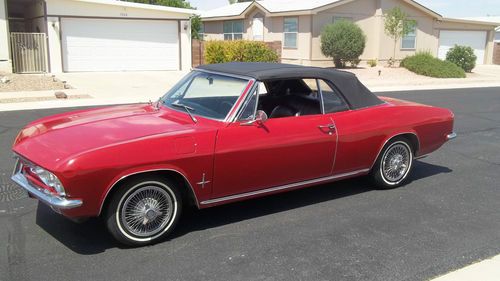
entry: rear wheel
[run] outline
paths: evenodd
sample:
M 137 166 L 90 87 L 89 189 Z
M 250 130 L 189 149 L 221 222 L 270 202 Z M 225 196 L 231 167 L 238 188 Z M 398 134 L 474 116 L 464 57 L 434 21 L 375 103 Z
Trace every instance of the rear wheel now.
M 406 138 L 398 137 L 389 142 L 383 149 L 381 154 L 377 160 L 377 162 L 372 171 L 372 176 L 377 186 L 385 189 L 394 188 L 402 185 L 407 178 L 411 170 L 413 162 L 413 150 L 411 144 Z
M 174 228 L 180 216 L 182 208 L 182 202 L 180 194 L 173 182 L 159 177 L 143 177 L 124 183 L 114 195 L 106 211 L 106 224 L 109 231 L 119 242 L 132 246 L 140 246 L 154 243 L 159 241 L 169 235 Z

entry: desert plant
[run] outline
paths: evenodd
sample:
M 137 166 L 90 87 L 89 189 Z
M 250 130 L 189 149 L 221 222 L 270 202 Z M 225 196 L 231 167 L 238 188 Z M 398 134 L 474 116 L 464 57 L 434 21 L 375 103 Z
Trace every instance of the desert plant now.
M 377 60 L 375 59 L 370 59 L 372 60 L 368 60 L 367 63 L 370 67 L 374 67 L 377 66 Z
M 366 42 L 366 37 L 361 28 L 352 22 L 341 20 L 341 21 L 331 24 L 325 26 L 321 34 L 321 50 L 324 55 L 332 58 L 336 67 L 341 68 L 345 67 L 346 62 L 356 62 L 364 50 Z
M 235 41 L 207 41 L 205 44 L 205 63 L 216 63 L 231 62 L 235 61 L 240 62 L 278 62 L 279 58 L 276 52 L 267 46 L 264 42 L 254 41 L 237 40 Z
M 385 33 L 393 39 L 394 43 L 393 53 L 393 57 L 389 61 L 389 66 L 393 66 L 395 64 L 396 56 L 397 43 L 400 38 L 409 34 L 416 24 L 416 21 L 409 19 L 409 16 L 397 6 L 384 13 L 384 25 Z
M 449 61 L 457 65 L 462 68 L 466 72 L 471 72 L 474 67 L 475 67 L 476 63 L 477 57 L 474 53 L 474 51 L 471 47 L 456 45 L 448 51 L 446 55 L 446 61 Z
M 409 56 L 402 60 L 401 66 L 411 71 L 421 75 L 438 78 L 466 78 L 465 71 L 453 63 L 436 58 L 428 52 L 419 52 L 412 56 Z

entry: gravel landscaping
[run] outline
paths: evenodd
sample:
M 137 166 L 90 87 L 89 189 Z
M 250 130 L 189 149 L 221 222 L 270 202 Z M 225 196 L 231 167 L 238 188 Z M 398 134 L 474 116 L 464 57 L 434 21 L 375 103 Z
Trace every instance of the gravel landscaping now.
M 56 78 L 53 78 L 52 75 L 42 74 L 20 74 L 4 73 L 0 72 L 0 92 L 32 91 L 55 90 L 65 89 L 64 83 Z M 8 81 L 4 83 L 5 79 Z
M 364 85 L 371 89 L 379 87 L 403 86 L 424 86 L 431 87 L 436 86 L 457 85 L 467 87 L 484 84 L 485 85 L 493 84 L 497 85 L 500 77 L 500 67 L 487 65 L 482 65 L 475 68 L 472 73 L 466 73 L 466 78 L 436 78 L 419 75 L 402 67 L 398 67 L 392 68 L 380 66 L 372 67 L 363 67 L 352 69 L 342 69 L 345 71 L 353 73 L 359 78 Z

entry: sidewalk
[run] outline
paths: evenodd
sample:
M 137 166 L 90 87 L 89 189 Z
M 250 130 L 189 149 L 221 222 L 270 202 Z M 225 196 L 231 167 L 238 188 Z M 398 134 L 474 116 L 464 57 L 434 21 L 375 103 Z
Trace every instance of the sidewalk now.
M 133 103 L 155 101 L 187 73 L 179 71 L 158 71 L 154 72 L 109 72 L 65 73 L 56 75 L 60 80 L 65 81 L 75 89 L 62 90 L 68 95 L 69 99 L 54 99 L 54 91 L 18 92 L 0 92 L 0 111 L 7 111 L 67 107 L 89 106 Z M 443 79 L 433 78 L 417 75 L 403 68 L 388 68 L 382 67 L 351 69 L 345 70 L 355 74 L 372 92 L 424 90 L 487 87 L 500 87 L 500 65 L 484 65 L 478 67 L 465 79 Z
M 485 260 L 468 266 L 458 270 L 441 276 L 431 280 L 432 281 L 475 281 L 479 280 L 484 281 L 496 281 L 500 280 L 500 254 L 490 259 Z

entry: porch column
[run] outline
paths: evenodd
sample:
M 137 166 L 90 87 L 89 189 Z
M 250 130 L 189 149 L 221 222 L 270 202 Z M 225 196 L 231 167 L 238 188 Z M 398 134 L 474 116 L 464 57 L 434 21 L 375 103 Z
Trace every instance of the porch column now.
M 62 64 L 61 41 L 61 25 L 58 17 L 47 17 L 47 22 L 48 48 L 50 62 L 50 69 L 51 73 L 61 73 L 63 70 Z
M 12 72 L 12 68 L 10 56 L 10 50 L 9 46 L 10 42 L 9 35 L 7 6 L 6 5 L 6 0 L 0 0 L 0 71 L 7 72 Z

